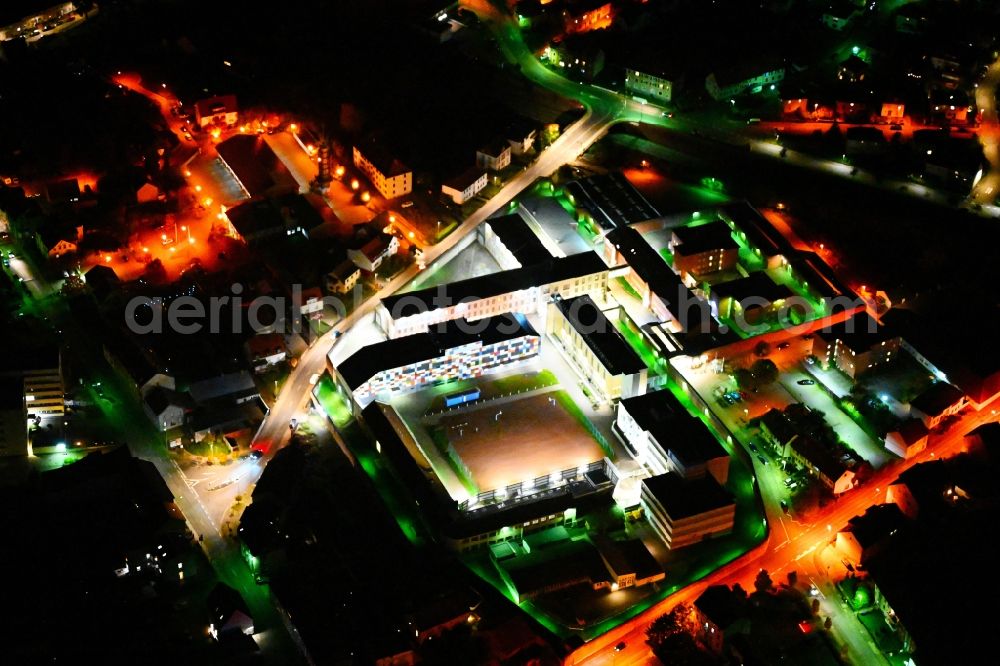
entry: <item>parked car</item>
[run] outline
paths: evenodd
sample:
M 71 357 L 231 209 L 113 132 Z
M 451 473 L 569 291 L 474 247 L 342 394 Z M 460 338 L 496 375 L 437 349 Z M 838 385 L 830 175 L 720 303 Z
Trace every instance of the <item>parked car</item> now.
M 811 379 L 802 379 L 797 381 L 797 384 L 805 386 L 810 385 L 814 385 L 815 381 Z
M 785 341 L 778 344 L 777 347 L 778 350 L 782 350 L 786 349 L 790 347 L 790 342 L 786 341 Z
M 757 457 L 761 464 L 766 466 L 768 463 L 767 459 L 762 455 L 758 455 Z

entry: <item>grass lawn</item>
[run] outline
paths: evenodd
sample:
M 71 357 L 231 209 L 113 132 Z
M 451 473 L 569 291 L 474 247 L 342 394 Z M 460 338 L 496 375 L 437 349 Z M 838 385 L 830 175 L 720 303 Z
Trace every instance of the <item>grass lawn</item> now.
M 643 300 L 641 296 L 624 277 L 617 277 L 616 280 L 626 293 L 639 301 Z
M 353 421 L 353 414 L 350 406 L 337 389 L 333 380 L 328 374 L 324 373 L 314 390 L 314 394 L 328 417 L 336 427 L 341 428 Z

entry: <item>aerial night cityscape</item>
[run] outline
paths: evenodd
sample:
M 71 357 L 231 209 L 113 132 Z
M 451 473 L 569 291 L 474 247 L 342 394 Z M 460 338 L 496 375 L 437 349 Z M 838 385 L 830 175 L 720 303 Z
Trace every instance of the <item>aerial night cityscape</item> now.
M 0 7 L 0 415 L 0 563 L 5 574 L 0 664 L 664 666 L 761 665 L 963 666 L 994 663 L 988 637 L 1000 591 L 995 545 L 1000 535 L 1000 311 L 1000 252 L 1000 2 L 989 0 L 293 0 L 275 5 L 187 0 L 2 0 Z

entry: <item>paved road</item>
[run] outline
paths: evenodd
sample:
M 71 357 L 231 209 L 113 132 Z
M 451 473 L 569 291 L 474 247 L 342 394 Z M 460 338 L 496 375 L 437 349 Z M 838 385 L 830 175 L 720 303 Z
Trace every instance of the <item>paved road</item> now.
M 864 486 L 848 493 L 818 512 L 811 523 L 783 521 L 788 532 L 772 530 L 762 552 L 753 551 L 712 573 L 705 579 L 679 591 L 632 620 L 582 646 L 566 659 L 565 664 L 636 664 L 655 663 L 645 641 L 645 630 L 656 617 L 667 612 L 679 603 L 692 603 L 708 585 L 740 583 L 745 589 L 752 589 L 755 576 L 761 568 L 768 570 L 776 582 L 792 570 L 807 570 L 812 555 L 832 541 L 837 531 L 853 516 L 861 514 L 870 506 L 884 502 L 886 485 L 902 472 L 916 464 L 938 458 L 945 458 L 961 452 L 965 449 L 964 435 L 979 425 L 998 419 L 995 410 L 985 409 L 980 412 L 967 413 L 944 432 L 932 435 L 928 449 L 908 461 L 898 461 L 881 470 Z M 870 648 L 863 648 L 867 642 L 863 635 L 849 642 L 849 658 L 852 663 L 870 663 Z M 775 513 L 775 502 L 770 499 L 771 491 L 766 484 L 762 489 L 769 522 L 773 526 L 779 518 Z M 620 642 L 626 642 L 626 650 L 616 654 L 613 647 Z M 811 570 L 817 577 L 822 571 Z

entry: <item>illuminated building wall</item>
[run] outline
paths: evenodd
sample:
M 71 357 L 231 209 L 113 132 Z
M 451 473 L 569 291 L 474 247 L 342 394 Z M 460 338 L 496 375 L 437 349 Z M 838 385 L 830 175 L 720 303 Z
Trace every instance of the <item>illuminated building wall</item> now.
M 672 98 L 673 82 L 663 77 L 652 74 L 645 73 L 635 69 L 626 69 L 625 85 L 628 90 L 651 98 L 656 102 L 670 102 Z
M 610 1 L 585 11 L 575 16 L 567 10 L 564 14 L 565 27 L 567 34 L 577 34 L 611 27 L 614 19 L 614 7 Z
M 363 172 L 371 183 L 385 198 L 390 199 L 408 194 L 412 191 L 412 171 L 394 162 L 389 173 L 384 173 L 355 146 L 353 152 L 354 165 Z
M 40 27 L 39 24 L 62 17 L 75 11 L 75 2 L 56 3 L 48 8 L 4 26 L 0 26 L 0 42 L 28 36 L 31 32 Z
M 531 314 L 544 310 L 544 305 L 552 295 L 557 294 L 564 298 L 570 298 L 585 294 L 600 295 L 606 290 L 608 274 L 606 270 L 541 285 L 462 302 L 447 307 L 428 309 L 419 313 L 403 317 L 393 318 L 384 303 L 380 303 L 376 311 L 376 322 L 387 334 L 390 339 L 425 331 L 430 325 L 462 318 L 472 321 L 511 312 Z
M 358 404 L 365 405 L 381 394 L 393 393 L 412 390 L 435 382 L 478 377 L 491 369 L 538 355 L 540 343 L 538 335 L 528 334 L 488 345 L 478 341 L 448 349 L 440 356 L 404 366 L 389 368 L 378 372 L 367 381 L 353 391 L 353 397 Z

